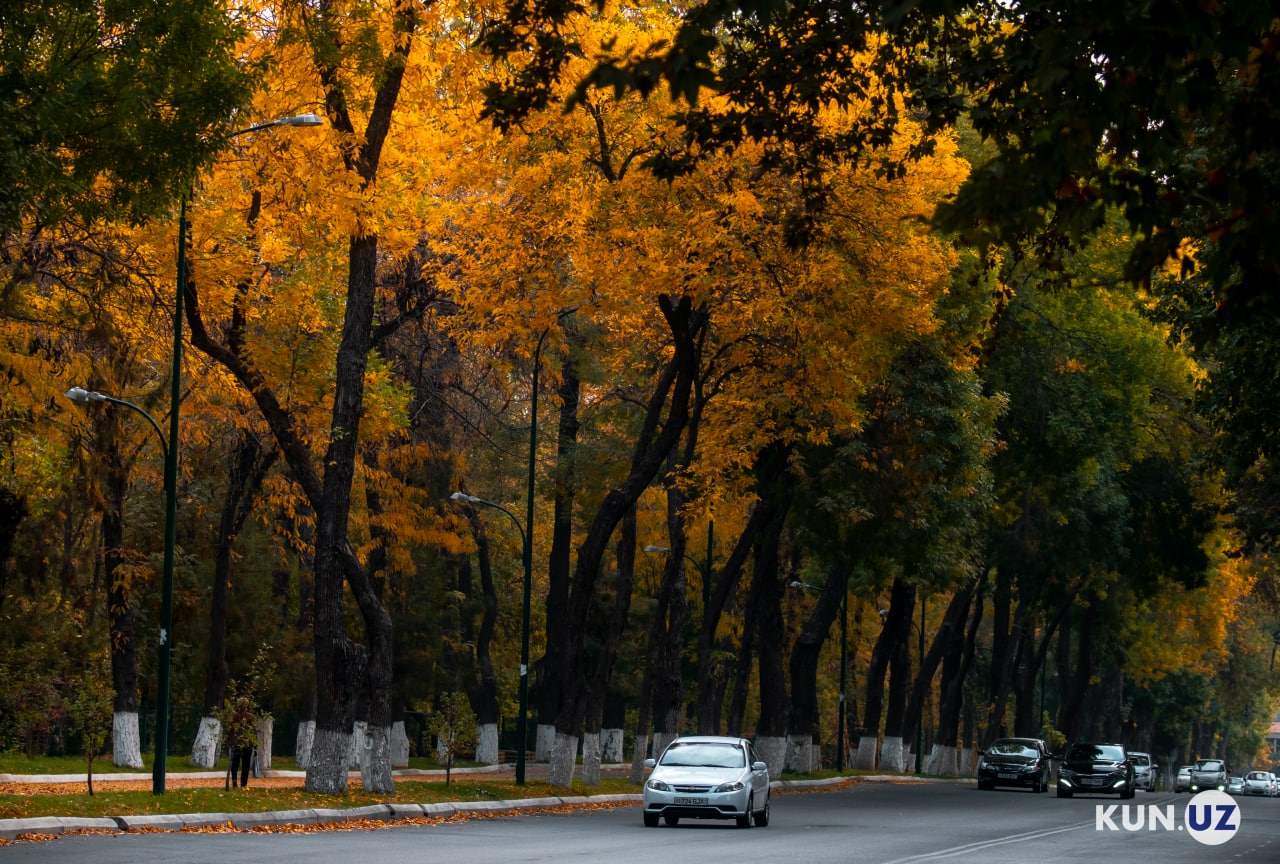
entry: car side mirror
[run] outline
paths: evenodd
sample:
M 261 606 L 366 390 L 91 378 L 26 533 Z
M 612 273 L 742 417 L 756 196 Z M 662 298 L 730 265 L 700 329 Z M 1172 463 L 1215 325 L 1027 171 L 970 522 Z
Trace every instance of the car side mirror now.
M 768 770 L 768 766 L 766 762 L 762 761 L 757 761 L 752 764 L 752 770 L 757 771 Z
M 656 760 L 652 758 L 647 758 L 644 762 L 644 767 L 647 769 L 653 769 L 656 765 Z

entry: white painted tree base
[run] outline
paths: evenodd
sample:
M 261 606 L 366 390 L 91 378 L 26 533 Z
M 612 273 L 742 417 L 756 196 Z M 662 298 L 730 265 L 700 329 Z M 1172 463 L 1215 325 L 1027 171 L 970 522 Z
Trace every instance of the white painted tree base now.
M 295 765 L 300 770 L 306 770 L 310 768 L 316 727 L 315 720 L 300 721 L 297 730 L 295 748 Z
M 499 732 L 497 723 L 479 724 L 477 731 L 477 740 L 475 758 L 478 763 L 486 765 L 499 764 Z
M 366 745 L 365 739 L 367 726 L 366 721 L 356 721 L 353 725 L 352 732 L 350 736 L 350 745 L 347 760 L 348 769 L 362 768 L 363 758 L 363 751 Z
M 770 779 L 775 780 L 781 778 L 785 765 L 788 739 L 783 736 L 757 736 L 755 743 L 755 748 L 761 760 L 765 761 L 768 766 Z
M 307 791 L 333 795 L 346 793 L 348 784 L 348 775 L 352 750 L 352 735 L 348 732 L 340 732 L 316 728 L 314 732 L 310 754 L 312 763 L 308 767 L 305 787 Z
M 624 735 L 622 729 L 613 728 L 601 730 L 602 763 L 615 764 L 623 762 L 624 756 Z
M 853 762 L 853 767 L 858 770 L 874 770 L 877 766 L 877 739 L 870 736 L 864 736 L 859 739 Z
M 550 760 L 556 741 L 556 730 L 554 725 L 538 724 L 536 728 L 534 762 L 546 762 Z
M 362 785 L 365 791 L 380 794 L 392 794 L 395 787 L 391 764 L 391 727 L 381 726 L 368 726 L 368 724 L 356 724 L 363 725 L 363 745 L 359 748 Z
M 215 718 L 207 716 L 201 718 L 192 748 L 190 761 L 193 766 L 206 769 L 212 769 L 217 767 L 221 737 L 221 723 Z
M 930 754 L 927 764 L 928 773 L 936 775 L 956 775 L 960 773 L 958 763 L 957 748 L 950 746 L 934 745 Z
M 137 712 L 115 712 L 113 716 L 113 747 L 112 760 L 115 767 L 143 768 L 143 763 L 140 747 L 139 718 Z
M 584 733 L 582 744 L 583 782 L 589 786 L 599 786 L 601 782 L 601 738 L 600 733 Z
M 404 720 L 398 720 L 393 723 L 391 730 L 390 759 L 393 768 L 406 768 L 409 764 L 409 744 Z
M 575 735 L 562 734 L 557 731 L 548 766 L 547 781 L 550 786 L 562 788 L 571 788 L 576 767 L 579 738 Z
M 905 753 L 903 739 L 899 736 L 885 736 L 881 745 L 880 768 L 886 771 L 895 772 L 901 772 L 905 770 Z
M 797 773 L 811 773 L 820 767 L 820 759 L 818 747 L 812 740 L 812 735 L 790 735 L 788 739 L 786 763 L 787 769 Z
M 257 752 L 256 776 L 262 776 L 261 772 L 271 768 L 271 757 L 273 746 L 274 718 L 269 715 L 262 715 L 256 722 L 256 732 L 258 741 Z
M 637 734 L 634 744 L 633 755 L 629 777 L 630 781 L 635 784 L 641 783 L 644 777 L 644 762 L 648 758 L 649 736 L 644 734 Z

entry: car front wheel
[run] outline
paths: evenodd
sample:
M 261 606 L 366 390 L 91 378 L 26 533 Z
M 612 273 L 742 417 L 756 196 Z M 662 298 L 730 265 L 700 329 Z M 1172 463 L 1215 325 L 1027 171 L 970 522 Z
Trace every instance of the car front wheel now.
M 646 827 L 657 827 L 659 823 L 659 814 L 646 812 L 643 815 L 643 822 Z
M 752 812 L 754 804 L 753 797 L 749 797 L 745 811 L 742 815 L 736 817 L 736 824 L 738 828 L 750 828 L 752 823 Z
M 754 815 L 754 824 L 758 827 L 767 827 L 770 819 L 770 797 L 766 797 L 766 801 L 763 810 L 757 811 Z

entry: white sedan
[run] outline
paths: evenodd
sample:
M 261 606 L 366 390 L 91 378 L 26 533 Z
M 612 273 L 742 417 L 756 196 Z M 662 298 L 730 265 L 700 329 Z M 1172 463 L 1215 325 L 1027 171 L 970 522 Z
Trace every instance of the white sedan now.
M 678 739 L 672 742 L 658 760 L 646 760 L 646 767 L 652 769 L 643 789 L 643 821 L 647 827 L 656 827 L 661 819 L 673 827 L 682 818 L 709 819 L 734 819 L 739 828 L 768 825 L 770 809 L 770 790 L 767 764 L 758 758 L 751 743 L 747 739 L 715 736 L 699 736 Z

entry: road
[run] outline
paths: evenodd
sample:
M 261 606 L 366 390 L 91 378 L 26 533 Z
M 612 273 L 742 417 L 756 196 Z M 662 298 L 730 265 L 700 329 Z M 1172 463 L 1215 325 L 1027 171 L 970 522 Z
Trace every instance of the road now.
M 17 843 L 0 849 L 0 864 L 65 864 L 135 864 L 156 860 L 171 864 L 420 864 L 439 861 L 454 864 L 603 862 L 607 864 L 708 864 L 749 862 L 895 864 L 947 861 L 1005 864 L 1028 862 L 1158 861 L 1162 864 L 1280 861 L 1280 799 L 1238 799 L 1240 813 L 1227 814 L 1237 828 L 1221 846 L 1201 845 L 1185 829 L 1185 809 L 1190 796 L 1140 793 L 1131 803 L 1098 797 L 1064 799 L 1016 791 L 978 792 L 971 784 L 864 784 L 841 791 L 777 794 L 770 827 L 741 830 L 728 823 L 686 821 L 675 827 L 644 828 L 636 805 L 598 811 L 497 817 L 425 826 L 302 834 L 156 834 L 71 836 L 40 843 Z M 1173 817 L 1170 825 L 1147 818 L 1152 808 Z M 1144 818 L 1141 830 L 1123 830 L 1126 803 L 1131 825 Z

